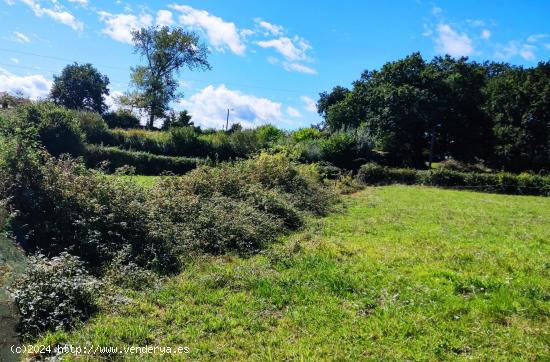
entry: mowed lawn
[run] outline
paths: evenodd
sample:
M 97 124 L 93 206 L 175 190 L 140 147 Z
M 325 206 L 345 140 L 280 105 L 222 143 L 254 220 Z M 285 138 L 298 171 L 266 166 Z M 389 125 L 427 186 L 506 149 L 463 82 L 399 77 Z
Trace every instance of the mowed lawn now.
M 132 303 L 112 306 L 80 329 L 71 333 L 59 332 L 45 336 L 38 343 L 70 343 L 74 345 L 136 345 L 189 346 L 190 352 L 185 358 L 200 360 L 461 360 L 550 360 L 550 198 L 498 195 L 422 187 L 390 186 L 370 188 L 345 198 L 343 210 L 323 219 L 311 220 L 304 231 L 293 235 L 259 255 L 246 258 L 235 256 L 209 257 L 194 261 L 181 274 L 162 283 L 158 289 L 131 293 Z M 128 355 L 121 357 L 130 360 L 183 360 L 181 355 Z

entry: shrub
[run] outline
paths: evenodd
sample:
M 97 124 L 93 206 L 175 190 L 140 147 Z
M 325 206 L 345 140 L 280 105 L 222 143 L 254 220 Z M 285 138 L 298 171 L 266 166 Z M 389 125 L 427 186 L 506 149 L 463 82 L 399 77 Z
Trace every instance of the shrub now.
M 360 167 L 358 171 L 357 177 L 359 181 L 369 185 L 381 185 L 388 184 L 394 182 L 389 176 L 388 169 L 384 167 L 374 163 L 368 163 Z
M 291 133 L 291 138 L 294 142 L 299 143 L 301 142 L 314 140 L 322 138 L 322 134 L 318 129 L 312 128 L 302 128 L 298 130 Z
M 206 142 L 199 138 L 197 133 L 194 127 L 179 127 L 169 129 L 169 139 L 173 150 L 173 154 L 181 155 L 206 156 L 208 153 L 208 146 Z
M 25 275 L 13 285 L 13 294 L 20 313 L 20 329 L 23 335 L 28 337 L 35 336 L 46 331 L 72 328 L 79 322 L 86 320 L 96 311 L 97 307 L 94 297 L 97 290 L 97 283 L 95 279 L 88 275 L 80 259 L 67 253 L 61 253 L 60 255 L 49 259 L 41 255 L 31 256 L 28 261 L 28 268 Z
M 97 113 L 90 112 L 84 111 L 76 111 L 72 114 L 74 114 L 79 123 L 79 125 L 85 136 L 86 141 L 89 143 L 101 143 L 109 140 L 110 135 L 108 127 L 106 123 L 101 116 Z
M 451 159 L 440 162 L 438 167 L 442 169 L 461 172 L 479 172 L 477 173 L 486 172 L 490 172 L 490 170 L 481 164 L 473 164 L 467 163 L 452 159 Z
M 233 157 L 238 158 L 247 158 L 251 156 L 259 151 L 261 147 L 258 141 L 257 136 L 255 130 L 238 130 L 231 133 L 230 136 L 231 148 Z
M 366 164 L 361 167 L 357 175 L 357 179 L 364 184 L 379 185 L 395 183 L 412 184 L 422 184 L 435 186 L 471 189 L 479 191 L 493 192 L 511 194 L 540 195 L 550 196 L 550 177 L 523 173 L 525 174 L 516 175 L 508 173 L 467 173 L 448 170 L 444 168 L 435 170 L 421 171 L 410 169 L 393 169 L 373 164 Z
M 164 172 L 171 172 L 175 174 L 183 174 L 195 168 L 202 162 L 198 159 L 182 157 L 176 157 L 157 155 L 145 152 L 135 152 L 119 149 L 115 147 L 106 147 L 94 145 L 87 145 L 85 154 L 86 166 L 94 168 L 102 165 L 107 171 L 112 172 L 119 168 L 127 165 L 134 167 L 137 174 L 148 175 L 158 175 Z
M 171 270 L 175 269 L 177 265 L 167 244 L 150 236 L 147 221 L 147 195 L 145 190 L 128 180 L 116 179 L 90 171 L 74 160 L 66 159 L 48 159 L 44 164 L 36 169 L 35 177 L 22 186 L 26 192 L 21 192 L 17 189 L 9 189 L 1 196 L 8 201 L 8 206 L 13 215 L 12 222 L 18 240 L 30 253 L 45 250 L 50 255 L 56 255 L 66 250 L 86 261 L 93 271 L 98 273 L 124 248 L 129 248 L 136 264 L 150 268 Z
M 117 253 L 113 260 L 109 265 L 104 275 L 104 280 L 111 284 L 124 288 L 136 290 L 142 290 L 153 287 L 158 280 L 157 275 L 153 272 L 137 265 L 134 261 L 131 250 L 127 247 Z
M 284 154 L 269 155 L 264 152 L 258 156 L 245 162 L 252 181 L 260 184 L 269 189 L 274 188 L 290 195 L 293 203 L 298 209 L 311 212 L 320 215 L 326 214 L 333 200 L 331 194 L 319 183 L 320 177 L 315 169 L 309 169 L 309 175 L 300 169 Z
M 158 238 L 172 242 L 173 248 L 181 255 L 195 249 L 218 254 L 230 251 L 246 253 L 257 251 L 261 246 L 272 241 L 282 230 L 282 223 L 270 215 L 261 211 L 246 201 L 221 195 L 217 193 L 208 197 L 204 196 L 193 195 L 190 190 L 183 187 L 180 180 L 165 180 L 154 187 L 149 205 L 150 219 L 154 220 L 155 234 Z
M 125 110 L 119 110 L 115 112 L 110 112 L 104 115 L 103 117 L 109 128 L 121 128 L 125 129 L 134 128 L 140 128 L 140 121 L 134 114 L 129 111 Z
M 37 137 L 37 141 L 46 148 L 49 153 L 55 156 L 65 153 L 73 155 L 80 155 L 84 147 L 84 135 L 73 112 L 50 103 L 35 103 L 24 106 L 18 109 L 17 114 L 11 120 L 11 124 L 5 125 L 4 132 L 13 134 L 16 128 L 24 129 L 29 137 Z
M 279 142 L 285 137 L 285 133 L 281 130 L 272 125 L 268 124 L 270 125 L 265 125 L 257 128 L 255 131 L 257 139 L 262 148 L 267 148 L 272 147 Z
M 167 132 L 154 131 L 141 129 L 115 129 L 110 132 L 113 140 L 107 145 L 116 146 L 125 149 L 135 151 L 149 152 L 154 154 L 165 155 L 173 155 L 173 150 L 169 133 Z

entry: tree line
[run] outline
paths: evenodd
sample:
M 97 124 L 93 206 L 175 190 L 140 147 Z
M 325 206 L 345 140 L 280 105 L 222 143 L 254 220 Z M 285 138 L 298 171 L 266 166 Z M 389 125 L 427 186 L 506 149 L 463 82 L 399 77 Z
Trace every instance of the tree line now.
M 548 169 L 550 165 L 550 62 L 542 62 L 532 68 L 492 62 L 477 63 L 466 58 L 437 57 L 428 62 L 418 53 L 414 53 L 402 59 L 384 64 L 380 70 L 364 71 L 359 79 L 353 82 L 351 89 L 336 85 L 330 92 L 322 92 L 318 101 L 318 112 L 324 119 L 323 128 L 330 132 L 346 129 L 362 128 L 369 134 L 375 149 L 385 153 L 396 164 L 420 168 L 424 167 L 429 159 L 442 160 L 450 158 L 471 163 L 482 162 L 493 168 L 516 171 Z
M 136 117 L 132 117 L 133 111 L 137 111 L 147 115 L 146 127 L 153 130 L 156 119 L 164 119 L 167 126 L 186 126 L 191 125 L 189 114 L 185 111 L 176 114 L 170 107 L 170 103 L 178 99 L 181 95 L 178 90 L 177 74 L 184 68 L 205 70 L 211 68 L 207 59 L 208 50 L 195 33 L 185 31 L 181 28 L 151 27 L 132 31 L 134 51 L 145 63 L 131 68 L 131 83 L 132 89 L 116 100 L 127 110 L 106 114 L 108 110 L 106 99 L 110 92 L 108 87 L 110 83 L 109 79 L 90 64 L 74 64 L 66 66 L 59 76 L 55 76 L 50 95 L 52 101 L 69 109 L 93 111 L 103 115 L 113 126 L 126 128 L 139 127 L 140 123 Z

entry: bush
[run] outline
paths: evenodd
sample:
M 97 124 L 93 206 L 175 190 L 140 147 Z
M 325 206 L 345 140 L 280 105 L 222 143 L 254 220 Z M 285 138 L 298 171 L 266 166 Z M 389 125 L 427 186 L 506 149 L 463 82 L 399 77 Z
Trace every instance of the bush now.
M 476 172 L 478 173 L 489 172 L 491 170 L 481 164 L 475 164 L 465 163 L 454 159 L 451 159 L 440 162 L 438 168 L 442 169 L 461 172 Z
M 550 196 L 550 177 L 528 174 L 526 173 L 518 175 L 507 173 L 469 173 L 453 171 L 445 169 L 441 169 L 422 171 L 411 169 L 394 169 L 373 164 L 365 164 L 360 169 L 356 177 L 361 183 L 372 185 L 380 185 L 396 183 L 409 184 L 421 184 L 444 187 L 471 189 L 478 191 L 495 192 L 509 194 L 534 195 L 541 195 Z
M 145 152 L 135 152 L 119 149 L 115 147 L 106 147 L 94 145 L 87 145 L 85 154 L 86 166 L 93 168 L 101 166 L 109 172 L 113 172 L 117 169 L 126 165 L 134 167 L 137 174 L 146 175 L 158 175 L 164 172 L 171 172 L 175 174 L 183 174 L 197 167 L 202 162 L 198 159 L 182 157 L 176 157 L 157 155 Z
M 110 143 L 104 143 L 107 145 L 116 146 L 126 150 L 147 152 L 160 155 L 174 155 L 173 149 L 171 142 L 170 134 L 167 132 L 155 131 L 140 129 L 115 129 L 111 131 L 111 138 Z
M 90 112 L 84 111 L 76 111 L 72 114 L 74 114 L 79 123 L 79 125 L 85 136 L 86 141 L 89 143 L 101 143 L 109 139 L 110 136 L 108 127 L 102 117 L 97 113 Z
M 74 160 L 66 159 L 50 159 L 35 170 L 33 179 L 25 180 L 22 186 L 24 192 L 9 188 L 2 194 L 2 198 L 8 200 L 8 207 L 13 216 L 12 227 L 20 244 L 29 252 L 47 251 L 49 255 L 57 255 L 64 251 L 68 251 L 86 261 L 94 273 L 99 273 L 117 254 L 120 250 L 127 248 L 132 252 L 133 259 L 138 265 L 153 269 L 172 270 L 177 268 L 177 264 L 167 244 L 150 235 L 147 220 L 147 192 L 129 180 L 117 179 L 90 171 Z
M 118 252 L 108 267 L 104 275 L 104 280 L 111 284 L 119 287 L 137 290 L 142 290 L 153 287 L 158 281 L 157 275 L 153 272 L 137 265 L 134 261 L 131 250 L 129 248 L 125 248 Z
M 282 140 L 285 137 L 285 133 L 281 130 L 270 124 L 256 128 L 255 132 L 258 142 L 262 148 L 267 148 L 272 147 Z
M 104 115 L 103 117 L 109 128 L 120 128 L 124 129 L 135 128 L 140 128 L 140 121 L 134 114 L 129 111 L 125 110 L 119 110 L 115 112 L 110 112 Z
M 195 195 L 187 188 L 182 180 L 167 179 L 156 185 L 152 191 L 152 197 L 148 206 L 150 213 L 150 219 L 154 220 L 155 234 L 158 238 L 172 242 L 174 248 L 181 256 L 197 249 L 206 252 L 218 254 L 230 251 L 248 253 L 256 251 L 262 246 L 274 240 L 277 235 L 283 230 L 282 223 L 270 215 L 262 211 L 245 201 L 216 193 L 210 196 Z
M 191 155 L 204 157 L 208 155 L 208 144 L 198 137 L 199 136 L 194 127 L 179 127 L 169 129 L 169 141 L 173 150 L 173 154 L 180 155 Z
M 395 182 L 391 179 L 387 168 L 374 163 L 367 163 L 358 169 L 357 177 L 359 181 L 365 184 L 372 185 L 383 185 Z
M 73 155 L 80 155 L 84 148 L 84 135 L 73 112 L 50 103 L 34 103 L 22 107 L 17 110 L 15 115 L 2 125 L 4 135 L 11 137 L 17 129 L 27 131 L 27 137 L 32 138 L 39 142 L 49 153 L 55 156 L 65 153 Z
M 78 323 L 87 319 L 96 311 L 97 307 L 94 297 L 97 291 L 97 283 L 95 279 L 88 275 L 82 262 L 76 257 L 63 252 L 59 256 L 49 259 L 41 255 L 31 256 L 28 261 L 28 268 L 26 274 L 13 285 L 13 294 L 20 313 L 20 329 L 23 335 L 27 337 L 35 336 L 43 332 L 64 329 L 70 329 Z
M 243 163 L 246 165 L 252 181 L 260 184 L 269 189 L 274 188 L 290 195 L 293 203 L 298 209 L 311 212 L 315 214 L 322 215 L 326 214 L 333 200 L 331 195 L 319 182 L 320 178 L 316 169 L 308 169 L 309 173 L 304 172 L 306 169 L 301 169 L 295 164 L 284 154 L 269 155 L 264 152 L 258 156 Z

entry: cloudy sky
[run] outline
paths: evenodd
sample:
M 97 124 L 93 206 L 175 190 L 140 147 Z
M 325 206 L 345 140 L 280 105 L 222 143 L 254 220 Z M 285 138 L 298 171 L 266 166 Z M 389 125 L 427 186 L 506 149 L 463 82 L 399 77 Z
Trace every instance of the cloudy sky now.
M 180 85 L 185 97 L 175 108 L 189 110 L 195 122 L 204 126 L 220 127 L 224 124 L 227 108 L 231 108 L 231 119 L 247 126 L 270 123 L 289 129 L 320 122 L 314 106 L 318 93 L 338 85 L 348 86 L 366 69 L 375 69 L 387 62 L 419 50 L 426 58 L 445 53 L 455 56 L 467 56 L 475 60 L 495 60 L 530 66 L 550 59 L 550 1 L 436 1 L 414 0 L 390 1 L 293 1 L 221 0 L 174 2 L 169 1 L 139 2 L 84 0 L 0 0 L 0 91 L 20 91 L 35 99 L 47 96 L 52 77 L 70 62 L 90 62 L 111 79 L 111 94 L 120 94 L 129 88 L 129 68 L 141 61 L 132 51 L 130 31 L 135 28 L 154 25 L 180 26 L 198 33 L 211 51 L 209 59 L 213 68 L 210 72 L 182 72 Z

